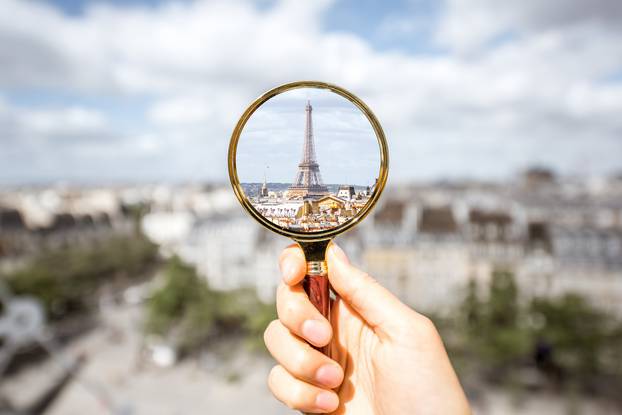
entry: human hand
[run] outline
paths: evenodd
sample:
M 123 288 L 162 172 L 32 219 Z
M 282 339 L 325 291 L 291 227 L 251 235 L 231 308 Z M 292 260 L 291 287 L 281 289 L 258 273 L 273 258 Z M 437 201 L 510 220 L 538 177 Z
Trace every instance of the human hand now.
M 406 306 L 369 276 L 351 265 L 344 252 L 332 242 L 327 251 L 328 277 L 332 287 L 338 296 L 331 306 L 330 323 L 312 305 L 302 287 L 307 265 L 302 251 L 296 244 L 286 248 L 279 259 L 283 280 L 277 291 L 277 305 L 278 319 L 271 322 L 264 334 L 266 346 L 278 363 L 270 372 L 268 384 L 275 397 L 290 407 L 304 412 L 365 415 L 401 415 L 432 414 L 455 415 L 470 414 L 469 405 L 436 329 L 429 319 Z M 309 345 L 320 347 L 329 344 L 331 359 Z

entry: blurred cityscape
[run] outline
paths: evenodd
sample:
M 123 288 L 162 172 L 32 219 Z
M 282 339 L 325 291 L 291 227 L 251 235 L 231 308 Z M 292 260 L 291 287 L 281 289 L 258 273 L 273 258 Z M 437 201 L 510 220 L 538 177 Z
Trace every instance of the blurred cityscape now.
M 433 318 L 477 415 L 605 415 L 622 413 L 622 24 L 621 0 L 479 0 L 309 1 L 281 0 L 1 0 L 0 7 L 0 415 L 50 414 L 183 415 L 206 414 L 292 414 L 269 393 L 265 380 L 273 363 L 263 346 L 262 331 L 275 315 L 274 292 L 279 280 L 277 256 L 290 241 L 270 233 L 246 215 L 227 182 L 227 145 L 240 115 L 257 96 L 284 82 L 306 79 L 334 82 L 361 97 L 381 122 L 389 144 L 390 180 L 372 214 L 337 240 L 352 259 L 410 306 Z M 351 136 L 357 144 L 329 150 L 334 160 L 317 153 L 327 182 L 324 186 L 313 156 L 303 157 L 292 194 L 336 193 L 337 199 L 324 200 L 326 213 L 310 201 L 303 210 L 324 228 L 348 219 L 377 176 L 359 180 L 354 171 L 365 164 L 363 130 L 353 129 Z M 292 207 L 277 206 L 296 171 L 276 175 L 290 160 L 276 134 L 292 126 L 266 114 L 250 143 L 262 136 L 275 146 L 276 162 L 266 163 L 248 146 L 251 159 L 260 161 L 246 178 L 246 191 L 277 210 L 268 214 L 293 215 Z M 343 130 L 341 109 L 332 126 Z M 311 95 L 316 104 L 319 116 L 324 101 Z M 337 167 L 349 174 L 334 176 Z M 290 117 L 302 115 L 301 105 Z
M 0 414 L 71 413 L 154 414 L 239 413 L 252 404 L 257 413 L 290 413 L 271 398 L 264 381 L 271 362 L 264 352 L 261 333 L 274 314 L 274 296 L 279 277 L 276 258 L 289 241 L 267 231 L 245 214 L 228 185 L 209 184 L 163 185 L 7 187 L 0 192 L 0 266 L 3 312 L 0 318 Z M 371 216 L 337 241 L 354 260 L 413 308 L 434 318 L 477 413 L 613 414 L 621 411 L 622 365 L 622 176 L 593 179 L 559 177 L 546 168 L 533 168 L 505 183 L 447 182 L 390 186 Z

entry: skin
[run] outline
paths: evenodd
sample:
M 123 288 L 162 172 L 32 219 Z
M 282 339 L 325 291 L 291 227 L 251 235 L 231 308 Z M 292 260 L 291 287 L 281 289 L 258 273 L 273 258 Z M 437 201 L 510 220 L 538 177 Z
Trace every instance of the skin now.
M 471 414 L 469 404 L 448 357 L 439 334 L 431 321 L 402 303 L 392 294 L 364 272 L 352 266 L 343 251 L 334 242 L 327 250 L 328 275 L 332 288 L 338 295 L 332 305 L 330 323 L 311 304 L 302 287 L 306 266 L 304 256 L 299 247 L 293 245 L 285 249 L 280 258 L 280 267 L 283 278 L 277 292 L 278 319 L 270 323 L 264 334 L 265 345 L 278 363 L 270 372 L 268 384 L 275 397 L 291 408 L 310 413 L 326 413 L 356 415 Z M 309 345 L 320 346 L 329 344 L 331 359 Z

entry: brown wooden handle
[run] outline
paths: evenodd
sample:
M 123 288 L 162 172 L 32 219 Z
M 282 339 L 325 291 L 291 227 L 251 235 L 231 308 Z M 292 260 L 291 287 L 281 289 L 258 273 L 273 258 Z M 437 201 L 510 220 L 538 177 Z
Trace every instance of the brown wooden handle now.
M 330 289 L 328 277 L 324 275 L 307 275 L 304 279 L 303 286 L 312 304 L 317 308 L 320 313 L 330 321 Z M 316 348 L 326 355 L 329 356 L 329 345 L 320 348 Z

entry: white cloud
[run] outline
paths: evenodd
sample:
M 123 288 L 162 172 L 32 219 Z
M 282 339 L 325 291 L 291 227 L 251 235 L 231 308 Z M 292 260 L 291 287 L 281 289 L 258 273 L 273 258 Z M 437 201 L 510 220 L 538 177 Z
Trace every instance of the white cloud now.
M 205 122 L 216 113 L 216 108 L 210 106 L 209 101 L 205 96 L 181 96 L 183 97 L 171 98 L 155 102 L 149 110 L 148 115 L 149 119 L 157 124 L 183 124 L 198 123 Z
M 437 32 L 437 40 L 459 51 L 464 52 L 483 47 L 487 42 L 494 41 L 497 37 L 545 34 L 557 35 L 569 33 L 576 29 L 587 28 L 593 34 L 585 39 L 594 46 L 591 40 L 601 32 L 610 36 L 622 33 L 619 23 L 622 18 L 622 4 L 617 0 L 518 0 L 501 2 L 493 0 L 446 0 L 446 9 Z
M 31 129 L 38 128 L 40 150 L 48 143 L 43 136 L 87 136 L 95 139 L 73 141 L 104 167 L 107 161 L 117 167 L 114 174 L 174 174 L 224 179 L 225 160 L 229 134 L 247 104 L 267 88 L 297 79 L 320 79 L 340 84 L 364 98 L 384 124 L 392 152 L 393 179 L 468 175 L 492 176 L 505 175 L 533 161 L 549 163 L 565 171 L 603 172 L 620 164 L 611 154 L 620 150 L 622 87 L 602 80 L 622 69 L 622 31 L 617 24 L 622 14 L 618 1 L 610 0 L 533 1 L 449 0 L 436 31 L 436 40 L 450 49 L 446 54 L 422 55 L 374 50 L 363 38 L 344 32 L 327 32 L 322 29 L 323 15 L 330 12 L 331 2 L 278 1 L 275 5 L 260 9 L 250 1 L 174 2 L 155 7 L 92 6 L 79 17 L 67 17 L 52 7 L 36 2 L 3 0 L 0 6 L 0 87 L 14 91 L 37 90 L 114 98 L 140 97 L 146 102 L 145 119 L 128 131 L 114 124 L 114 115 L 95 114 L 87 108 L 56 108 L 34 117 Z M 47 154 L 60 166 L 79 151 L 66 148 Z M 6 140 L 16 121 L 0 116 L 1 140 Z M 9 141 L 26 161 L 35 147 Z M 113 152 L 123 148 L 123 164 L 102 149 L 114 141 Z M 404 31 L 412 32 L 406 16 L 401 16 Z M 601 163 L 577 163 L 583 157 Z M 79 134 L 61 128 L 71 124 Z
M 103 130 L 107 125 L 104 115 L 93 110 L 76 107 L 71 107 L 58 110 L 33 110 L 22 112 L 20 123 L 34 134 L 62 136 L 89 136 Z
M 278 80 L 282 73 L 298 72 L 306 65 L 310 74 L 322 66 L 322 59 L 311 60 L 319 54 L 313 53 L 301 61 L 303 49 L 314 50 L 313 35 L 318 33 L 319 13 L 328 5 L 327 1 L 313 2 L 281 1 L 275 8 L 265 11 L 259 10 L 249 1 L 205 1 L 165 4 L 158 8 L 124 8 L 102 5 L 90 7 L 82 18 L 68 18 L 50 6 L 15 0 L 7 0 L 0 4 L 0 25 L 3 29 L 2 42 L 7 64 L 0 68 L 0 82 L 7 86 L 48 86 L 100 92 L 153 93 L 206 90 L 215 85 L 239 88 L 263 82 L 268 76 Z
M 98 111 L 81 107 L 71 107 L 56 109 L 36 109 L 11 106 L 4 100 L 0 100 L 0 120 L 4 126 L 11 126 L 10 130 L 4 129 L 2 135 L 4 139 L 15 140 L 29 140 L 40 138 L 76 138 L 81 140 L 110 133 L 108 123 L 104 114 Z

